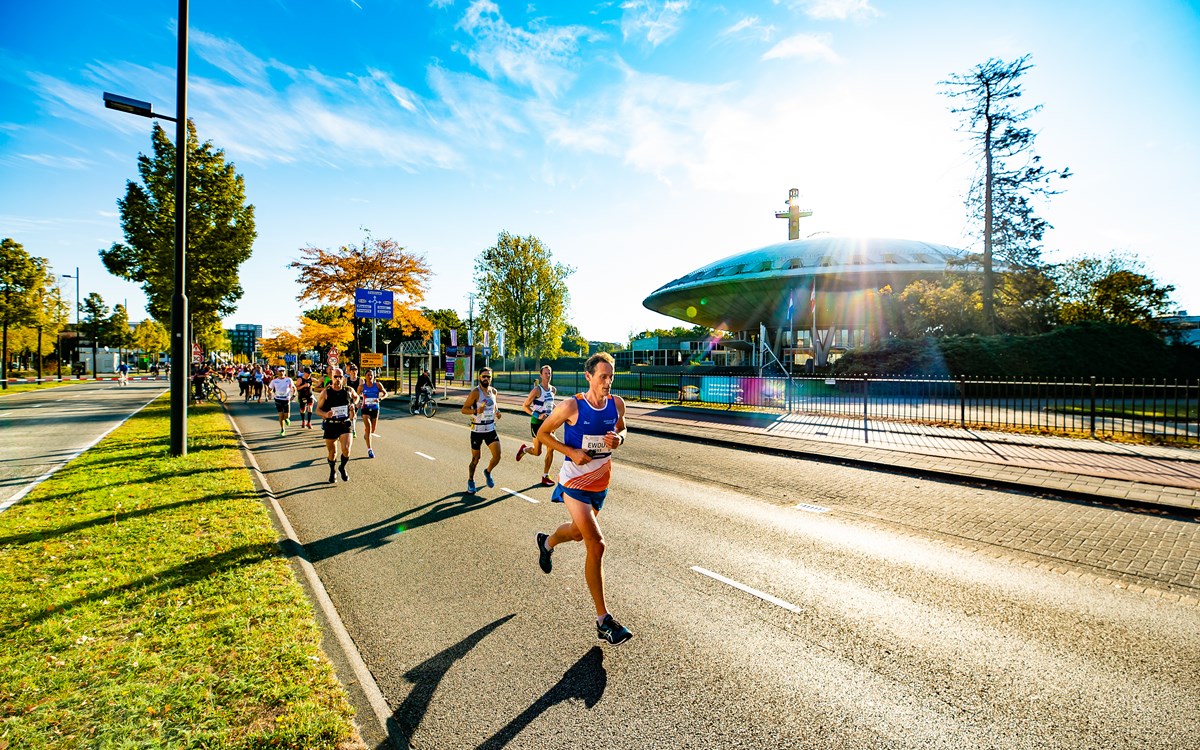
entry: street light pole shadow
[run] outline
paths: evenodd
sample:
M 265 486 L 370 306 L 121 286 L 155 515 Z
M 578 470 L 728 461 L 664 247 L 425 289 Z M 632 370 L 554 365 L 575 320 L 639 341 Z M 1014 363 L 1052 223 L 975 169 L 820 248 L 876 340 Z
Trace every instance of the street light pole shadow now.
M 580 700 L 589 709 L 593 708 L 602 697 L 607 685 L 607 674 L 603 664 L 603 650 L 598 646 L 594 646 L 565 672 L 561 680 L 553 686 L 528 708 L 493 735 L 478 746 L 478 750 L 499 750 L 507 745 L 542 714 L 557 704 L 572 700 Z

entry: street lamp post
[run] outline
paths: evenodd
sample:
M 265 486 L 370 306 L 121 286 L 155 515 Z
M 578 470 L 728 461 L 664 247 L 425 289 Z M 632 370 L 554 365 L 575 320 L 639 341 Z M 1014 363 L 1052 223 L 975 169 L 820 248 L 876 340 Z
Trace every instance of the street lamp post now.
M 153 112 L 150 103 L 106 92 L 103 96 L 106 107 L 136 115 L 173 121 L 176 125 L 176 142 L 174 293 L 172 299 L 171 382 L 170 455 L 184 457 L 187 453 L 187 389 L 190 357 L 189 342 L 188 300 L 186 294 L 186 182 L 187 116 L 186 112 L 188 27 L 188 0 L 179 0 L 177 39 L 177 91 L 176 114 L 174 118 Z
M 79 331 L 81 302 L 80 295 L 80 278 L 79 269 L 77 266 L 75 275 L 67 274 L 61 274 L 61 278 L 73 278 L 76 282 L 76 292 L 75 301 L 76 315 L 75 328 L 76 354 L 78 357 L 78 343 L 80 339 Z M 61 337 L 60 333 L 59 352 L 59 356 L 60 362 L 62 357 Z M 61 367 L 60 365 L 59 379 L 61 382 Z M 72 368 L 72 376 L 74 376 L 74 368 Z
M 385 346 L 385 359 L 384 368 L 386 373 L 390 364 L 390 346 L 391 340 L 386 338 L 382 340 Z

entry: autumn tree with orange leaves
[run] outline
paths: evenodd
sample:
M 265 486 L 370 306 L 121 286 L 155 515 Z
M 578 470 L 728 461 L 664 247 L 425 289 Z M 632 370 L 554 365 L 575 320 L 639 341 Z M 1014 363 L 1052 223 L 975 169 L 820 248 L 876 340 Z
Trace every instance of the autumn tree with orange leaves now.
M 298 280 L 302 290 L 296 297 L 302 302 L 328 303 L 352 308 L 356 288 L 393 291 L 393 318 L 391 326 L 405 333 L 418 334 L 432 330 L 432 326 L 420 313 L 419 306 L 424 298 L 432 272 L 423 256 L 409 251 L 391 239 L 376 239 L 368 235 L 361 245 L 348 244 L 336 249 L 325 249 L 309 246 L 301 249 L 301 259 L 288 265 L 299 271 Z

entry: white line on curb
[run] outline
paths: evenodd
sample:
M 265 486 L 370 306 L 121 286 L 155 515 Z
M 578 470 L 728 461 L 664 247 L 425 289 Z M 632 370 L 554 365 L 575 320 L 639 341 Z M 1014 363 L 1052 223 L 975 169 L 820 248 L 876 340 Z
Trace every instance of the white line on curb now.
M 302 556 L 295 556 L 295 561 L 300 567 L 319 606 L 345 655 L 364 694 L 385 734 L 389 734 L 388 724 L 392 713 L 379 687 L 348 632 L 313 565 Z M 299 547 L 303 547 L 269 485 L 254 456 L 230 412 L 226 409 L 227 418 L 239 440 L 243 453 L 253 473 L 269 500 L 272 510 L 287 538 Z
M 814 513 L 824 513 L 831 512 L 829 508 L 813 504 L 805 503 L 798 503 L 794 508 Z
M 56 472 L 73 460 L 97 444 L 129 419 L 134 416 L 163 394 L 159 394 L 150 400 L 118 422 L 92 441 L 69 456 L 64 460 L 54 466 L 6 500 L 0 503 L 0 513 L 18 502 L 38 485 L 48 479 Z
M 802 613 L 801 609 L 795 605 L 766 593 L 750 587 L 706 569 L 692 565 L 691 570 L 719 581 L 744 592 L 785 609 L 795 613 Z
M 500 487 L 501 490 L 534 504 L 540 504 L 539 500 L 527 496 L 510 488 L 504 487 Z
M 415 452 L 415 454 L 426 459 L 431 461 L 435 461 L 437 459 L 436 458 L 420 452 Z

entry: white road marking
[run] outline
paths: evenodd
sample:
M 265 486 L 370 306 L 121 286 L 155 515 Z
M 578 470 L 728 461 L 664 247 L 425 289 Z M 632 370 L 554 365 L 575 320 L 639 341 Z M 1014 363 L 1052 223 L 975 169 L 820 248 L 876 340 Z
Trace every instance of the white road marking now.
M 794 506 L 794 508 L 814 513 L 825 513 L 830 512 L 830 509 L 825 507 L 807 503 L 801 503 Z
M 780 607 L 795 613 L 803 613 L 800 608 L 791 603 L 745 585 L 698 566 L 692 566 L 691 570 L 719 581 L 744 592 Z
M 415 452 L 415 454 L 431 461 L 435 461 L 437 459 L 436 458 L 420 452 Z
M 539 500 L 527 496 L 510 488 L 504 487 L 500 487 L 500 489 L 512 495 L 520 498 L 534 504 L 540 504 Z

